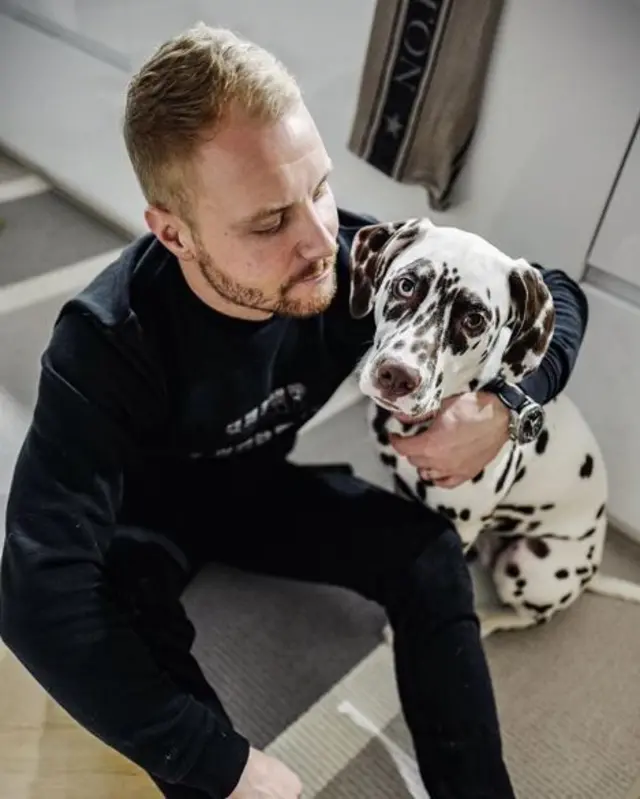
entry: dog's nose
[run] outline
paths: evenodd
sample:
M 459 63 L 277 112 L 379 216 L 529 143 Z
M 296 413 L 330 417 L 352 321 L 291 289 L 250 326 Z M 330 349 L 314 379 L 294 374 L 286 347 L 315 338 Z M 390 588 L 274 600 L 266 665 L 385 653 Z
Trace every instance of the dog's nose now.
M 385 399 L 397 399 L 408 395 L 414 391 L 418 386 L 420 382 L 420 377 L 418 372 L 403 365 L 393 360 L 387 359 L 380 364 L 377 368 L 374 381 L 377 389 L 379 389 Z

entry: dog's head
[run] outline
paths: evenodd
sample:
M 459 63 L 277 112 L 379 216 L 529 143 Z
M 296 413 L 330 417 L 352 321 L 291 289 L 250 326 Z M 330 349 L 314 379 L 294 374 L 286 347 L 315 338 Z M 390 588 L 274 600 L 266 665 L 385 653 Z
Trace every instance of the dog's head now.
M 354 238 L 351 254 L 351 313 L 356 319 L 374 313 L 375 335 L 373 345 L 359 366 L 360 390 L 383 406 L 403 416 L 420 419 L 438 411 L 442 398 L 478 388 L 499 375 L 516 383 L 539 366 L 554 330 L 555 317 L 552 297 L 537 269 L 522 259 L 513 260 L 478 235 L 456 228 L 437 226 L 425 218 L 363 227 Z

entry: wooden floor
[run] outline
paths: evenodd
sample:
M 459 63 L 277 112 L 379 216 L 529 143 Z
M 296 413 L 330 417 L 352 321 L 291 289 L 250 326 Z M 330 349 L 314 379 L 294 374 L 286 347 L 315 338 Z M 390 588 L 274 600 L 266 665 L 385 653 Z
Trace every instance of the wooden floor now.
M 158 799 L 160 794 L 148 777 L 129 761 L 115 753 L 74 722 L 57 704 L 52 701 L 0 641 L 0 799 Z

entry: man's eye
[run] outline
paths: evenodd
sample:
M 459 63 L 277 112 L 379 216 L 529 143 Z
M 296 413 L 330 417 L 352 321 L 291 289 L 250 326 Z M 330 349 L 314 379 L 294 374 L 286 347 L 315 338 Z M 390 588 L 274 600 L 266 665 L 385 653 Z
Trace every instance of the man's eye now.
M 284 217 L 280 217 L 276 224 L 272 224 L 271 227 L 254 230 L 255 235 L 272 235 L 280 231 L 283 225 Z
M 326 191 L 328 187 L 328 182 L 325 180 L 318 186 L 314 194 L 314 200 L 319 199 Z

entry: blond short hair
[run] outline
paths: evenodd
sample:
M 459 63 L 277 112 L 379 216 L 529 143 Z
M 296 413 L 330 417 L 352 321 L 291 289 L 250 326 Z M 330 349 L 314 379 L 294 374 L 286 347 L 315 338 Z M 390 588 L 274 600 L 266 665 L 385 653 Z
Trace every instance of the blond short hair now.
M 141 189 L 148 203 L 188 218 L 196 175 L 192 167 L 195 153 L 205 133 L 208 139 L 233 108 L 259 121 L 276 121 L 301 99 L 299 86 L 291 74 L 271 53 L 227 30 L 199 24 L 162 44 L 131 79 L 127 92 L 124 125 L 125 144 Z

